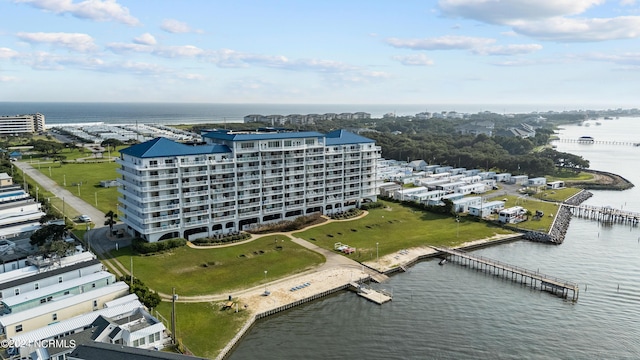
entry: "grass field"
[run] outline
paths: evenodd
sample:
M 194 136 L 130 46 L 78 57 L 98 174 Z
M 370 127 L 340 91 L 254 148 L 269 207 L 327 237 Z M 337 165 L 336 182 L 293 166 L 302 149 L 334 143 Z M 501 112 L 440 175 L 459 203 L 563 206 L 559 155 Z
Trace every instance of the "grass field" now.
M 220 351 L 233 337 L 240 329 L 248 319 L 249 313 L 241 308 L 237 314 L 234 309 L 223 310 L 221 303 L 211 302 L 205 303 L 176 303 L 176 329 L 177 337 L 186 345 L 189 350 L 198 356 L 209 358 L 215 358 Z M 166 320 L 170 322 L 172 305 L 170 302 L 163 302 L 156 308 Z M 165 327 L 170 328 L 170 323 L 165 323 Z
M 266 278 L 270 281 L 307 270 L 322 264 L 325 260 L 323 256 L 299 246 L 283 236 L 266 236 L 247 243 L 228 247 L 205 249 L 193 249 L 185 246 L 168 252 L 150 256 L 133 255 L 130 246 L 111 253 L 122 264 L 128 268 L 132 258 L 134 276 L 138 277 L 148 286 L 156 291 L 169 294 L 174 286 L 177 293 L 187 296 L 194 295 L 231 293 L 235 290 L 248 288 L 264 283 L 265 277 L 264 270 L 268 271 Z
M 362 262 L 374 259 L 377 251 L 379 256 L 391 253 L 407 248 L 426 245 L 454 246 L 469 241 L 487 238 L 497 234 L 508 234 L 512 232 L 490 224 L 479 222 L 466 216 L 461 216 L 458 223 L 453 216 L 419 211 L 395 203 L 378 200 L 388 206 L 386 209 L 371 209 L 369 215 L 359 220 L 340 222 L 335 222 L 293 234 L 327 249 L 332 249 L 337 241 L 358 249 L 355 254 L 350 255 L 354 260 Z

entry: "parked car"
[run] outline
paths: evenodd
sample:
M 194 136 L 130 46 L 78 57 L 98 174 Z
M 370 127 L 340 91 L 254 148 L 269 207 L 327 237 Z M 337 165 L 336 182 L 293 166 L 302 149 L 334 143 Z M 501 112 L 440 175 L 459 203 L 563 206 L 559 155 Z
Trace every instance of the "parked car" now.
M 91 222 L 91 218 L 87 215 L 80 215 L 78 218 L 79 221 L 82 222 Z

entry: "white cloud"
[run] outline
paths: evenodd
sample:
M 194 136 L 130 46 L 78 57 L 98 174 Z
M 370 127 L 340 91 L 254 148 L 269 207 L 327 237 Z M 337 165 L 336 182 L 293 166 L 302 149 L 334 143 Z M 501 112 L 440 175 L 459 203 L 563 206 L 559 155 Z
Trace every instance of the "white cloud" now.
M 183 45 L 185 46 L 180 46 L 160 47 L 154 50 L 153 53 L 158 56 L 170 58 L 185 57 L 196 57 L 202 55 L 205 51 L 195 46 L 189 45 Z
M 640 37 L 640 16 L 625 16 L 613 18 L 603 18 L 583 19 L 563 18 L 559 17 L 537 22 L 520 22 L 513 25 L 514 30 L 522 34 L 544 40 L 563 42 L 585 42 L 602 41 L 618 39 L 631 39 Z
M 582 59 L 586 59 L 596 61 L 601 61 L 613 63 L 618 65 L 629 66 L 636 68 L 640 68 L 640 52 L 626 52 L 628 53 L 617 54 L 599 53 L 585 54 L 581 56 Z
M 481 48 L 474 49 L 473 52 L 480 55 L 517 55 L 533 53 L 542 49 L 542 45 L 536 44 L 515 44 L 511 45 L 497 46 L 492 46 Z
M 148 33 L 145 33 L 133 39 L 133 43 L 144 45 L 156 45 L 157 42 L 154 36 Z
M 80 33 L 43 33 L 45 32 L 30 33 L 20 32 L 16 36 L 23 41 L 33 44 L 42 43 L 66 48 L 80 52 L 86 52 L 95 50 L 96 47 L 91 36 Z
M 631 6 L 635 5 L 636 1 L 637 0 L 621 0 L 620 3 L 620 5 L 625 6 Z
M 18 78 L 16 77 L 0 75 L 0 82 L 14 82 L 18 81 Z
M 406 48 L 416 50 L 463 50 L 476 48 L 486 46 L 495 42 L 495 39 L 474 37 L 458 36 L 442 36 L 442 37 L 418 39 L 408 39 L 390 38 L 386 40 L 387 44 L 397 48 Z
M 188 80 L 193 80 L 200 81 L 205 80 L 205 77 L 203 75 L 199 74 L 196 74 L 191 73 L 187 74 L 178 74 L 177 77 L 181 79 Z
M 139 20 L 129 14 L 129 10 L 121 5 L 115 0 L 87 0 L 75 3 L 71 0 L 14 0 L 18 3 L 26 3 L 37 8 L 59 14 L 69 14 L 78 18 L 104 22 L 110 21 L 117 22 L 132 26 L 139 25 Z
M 592 7 L 598 5 L 603 4 L 606 0 L 440 0 L 438 5 L 443 14 L 453 17 L 459 17 L 477 20 L 483 22 L 495 24 L 508 24 L 516 20 L 538 20 L 552 17 L 573 15 L 580 14 Z
M 6 59 L 13 58 L 18 56 L 18 52 L 9 48 L 0 47 L 0 59 Z
M 414 66 L 427 66 L 435 64 L 430 58 L 423 54 L 419 54 L 417 55 L 395 56 L 394 55 L 393 59 L 405 65 Z
M 152 46 L 140 44 L 124 43 L 110 43 L 106 45 L 106 48 L 115 53 L 135 52 L 142 53 L 151 53 L 154 49 Z
M 191 28 L 188 24 L 174 19 L 164 19 L 161 25 L 161 29 L 167 32 L 172 33 L 189 33 L 193 32 L 198 33 L 202 33 L 202 31 Z

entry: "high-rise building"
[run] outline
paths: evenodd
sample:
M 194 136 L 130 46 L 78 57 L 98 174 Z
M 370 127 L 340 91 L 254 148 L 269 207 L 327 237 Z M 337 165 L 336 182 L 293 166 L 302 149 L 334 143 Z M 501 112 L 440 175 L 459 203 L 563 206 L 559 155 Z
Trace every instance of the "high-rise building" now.
M 119 209 L 128 232 L 150 242 L 177 237 L 191 239 L 241 231 L 261 224 L 277 222 L 315 213 L 331 214 L 352 209 L 367 201 L 377 201 L 376 166 L 381 150 L 372 140 L 344 130 L 337 130 L 329 133 L 277 131 L 272 129 L 254 131 L 217 130 L 202 132 L 203 144 L 190 146 L 160 137 L 122 150 L 118 162 L 121 166 Z
M 38 113 L 34 114 L 9 116 L 0 116 L 0 135 L 15 135 L 25 133 L 38 133 L 45 130 L 45 115 Z

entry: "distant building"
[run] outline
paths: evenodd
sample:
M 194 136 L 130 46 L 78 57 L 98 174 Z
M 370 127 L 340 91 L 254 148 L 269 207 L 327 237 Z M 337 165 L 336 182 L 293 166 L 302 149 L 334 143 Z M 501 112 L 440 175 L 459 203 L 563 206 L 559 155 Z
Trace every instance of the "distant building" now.
M 38 133 L 45 130 L 45 115 L 38 113 L 34 114 L 21 115 L 9 116 L 0 116 L 0 135 L 15 135 L 29 133 Z

